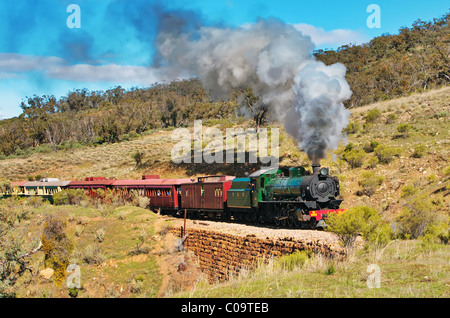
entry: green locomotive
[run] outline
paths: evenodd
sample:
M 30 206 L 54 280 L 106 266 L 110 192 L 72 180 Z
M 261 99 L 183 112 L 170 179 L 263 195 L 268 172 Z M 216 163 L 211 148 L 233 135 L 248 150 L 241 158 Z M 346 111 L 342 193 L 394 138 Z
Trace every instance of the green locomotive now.
M 274 223 L 278 225 L 293 227 L 315 228 L 325 226 L 324 219 L 328 213 L 338 213 L 344 210 L 338 210 L 342 200 L 338 199 L 339 193 L 339 178 L 329 175 L 329 169 L 314 164 L 312 174 L 303 167 L 266 169 L 259 170 L 244 178 L 234 178 L 231 188 L 227 193 L 227 206 L 233 219 L 265 223 Z

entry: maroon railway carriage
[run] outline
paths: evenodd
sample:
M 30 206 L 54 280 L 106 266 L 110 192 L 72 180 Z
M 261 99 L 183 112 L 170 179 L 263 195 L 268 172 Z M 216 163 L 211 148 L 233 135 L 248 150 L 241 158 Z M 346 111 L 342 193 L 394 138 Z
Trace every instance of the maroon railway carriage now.
M 192 179 L 159 179 L 159 176 L 144 176 L 142 180 L 115 180 L 112 185 L 115 192 L 125 198 L 130 198 L 133 193 L 150 198 L 150 208 L 158 209 L 166 211 L 176 211 L 180 209 L 180 186 L 188 183 L 192 183 Z
M 231 188 L 232 180 L 236 177 L 219 175 L 221 176 L 212 176 L 198 177 L 196 182 L 188 184 L 182 184 L 180 188 L 181 192 L 181 209 L 186 209 L 188 213 L 194 217 L 215 217 L 213 216 L 222 217 L 226 217 L 227 211 L 226 205 L 227 195 L 227 191 Z
M 114 181 L 115 180 L 108 180 L 104 177 L 89 177 L 82 181 L 72 181 L 68 184 L 67 188 L 70 189 L 81 189 L 85 190 L 85 193 L 90 196 L 96 195 L 96 190 L 103 190 L 106 196 L 106 191 L 111 188 Z

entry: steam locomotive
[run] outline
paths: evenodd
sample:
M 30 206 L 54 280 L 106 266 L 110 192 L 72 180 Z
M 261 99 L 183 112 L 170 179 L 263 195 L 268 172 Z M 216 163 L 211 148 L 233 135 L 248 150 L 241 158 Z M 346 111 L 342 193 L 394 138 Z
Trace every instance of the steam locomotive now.
M 274 223 L 278 225 L 293 227 L 313 228 L 326 226 L 324 220 L 329 213 L 339 213 L 344 210 L 338 208 L 343 200 L 338 199 L 339 193 L 339 178 L 329 175 L 329 169 L 315 164 L 311 174 L 302 167 L 270 169 L 260 170 L 245 178 L 234 179 L 228 195 L 227 205 L 231 215 L 236 218 L 257 221 L 261 223 Z
M 339 209 L 342 200 L 338 199 L 339 195 L 339 181 L 337 177 L 330 176 L 329 169 L 316 164 L 310 173 L 304 167 L 282 168 L 270 168 L 262 169 L 244 177 L 238 177 L 222 175 L 180 179 L 160 179 L 158 175 L 144 175 L 141 180 L 109 180 L 103 177 L 90 177 L 80 181 L 60 181 L 56 179 L 44 179 L 40 181 L 26 182 L 12 182 L 10 191 L 2 195 L 41 196 L 46 198 L 52 202 L 54 194 L 65 189 L 83 189 L 87 195 L 110 197 L 115 195 L 120 196 L 125 200 L 130 199 L 134 196 L 149 197 L 149 209 L 156 209 L 163 213 L 179 216 L 186 214 L 189 218 L 218 219 L 241 222 L 256 222 L 281 226 L 300 228 L 318 228 L 326 226 L 325 221 L 327 215 L 331 213 L 339 213 L 344 210 Z

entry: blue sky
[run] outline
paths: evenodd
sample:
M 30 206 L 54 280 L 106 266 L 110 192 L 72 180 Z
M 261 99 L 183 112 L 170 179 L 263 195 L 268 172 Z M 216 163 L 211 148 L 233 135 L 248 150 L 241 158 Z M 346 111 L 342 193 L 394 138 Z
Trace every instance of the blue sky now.
M 157 33 L 158 13 L 177 11 L 193 19 L 194 24 L 223 27 L 238 27 L 257 22 L 257 18 L 276 18 L 293 25 L 300 31 L 310 36 L 317 48 L 335 48 L 348 43 L 360 44 L 384 33 L 396 34 L 402 26 L 410 26 L 419 18 L 427 21 L 441 16 L 450 10 L 448 3 L 442 0 L 413 1 L 383 0 L 355 0 L 343 1 L 329 0 L 315 1 L 293 0 L 189 0 L 158 1 L 154 0 L 16 0 L 0 2 L 0 118 L 12 117 L 21 114 L 20 103 L 26 96 L 39 95 L 54 95 L 58 98 L 77 88 L 86 88 L 90 90 L 103 90 L 120 85 L 124 87 L 147 87 L 158 80 L 158 74 L 154 70 L 154 39 Z M 370 4 L 377 4 L 381 11 L 381 28 L 369 28 L 366 21 L 370 14 L 366 10 Z M 72 3 L 80 6 L 81 28 L 68 28 L 66 21 L 72 12 L 67 12 L 67 7 Z

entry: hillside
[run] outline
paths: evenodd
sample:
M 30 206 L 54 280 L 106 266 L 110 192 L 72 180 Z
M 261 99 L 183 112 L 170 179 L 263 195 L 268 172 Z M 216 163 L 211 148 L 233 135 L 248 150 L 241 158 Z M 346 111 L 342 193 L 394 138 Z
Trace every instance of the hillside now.
M 249 297 L 384 297 L 448 297 L 448 245 L 436 244 L 433 248 L 423 247 L 421 240 L 396 240 L 385 249 L 354 255 L 343 262 L 334 262 L 319 257 L 297 263 L 298 259 L 281 259 L 262 266 L 250 274 L 244 274 L 225 283 L 210 285 L 200 272 L 192 253 L 174 253 L 175 238 L 167 234 L 167 229 L 176 222 L 134 206 L 112 206 L 85 201 L 78 206 L 52 206 L 31 200 L 28 204 L 14 203 L 4 200 L 6 211 L 15 211 L 23 237 L 23 248 L 28 251 L 35 247 L 46 216 L 53 215 L 65 220 L 67 235 L 75 245 L 70 260 L 81 265 L 83 286 L 77 297 Z M 436 216 L 438 221 L 448 222 L 450 183 L 448 171 L 449 145 L 448 116 L 450 101 L 450 86 L 439 89 L 353 109 L 347 131 L 349 144 L 341 146 L 321 163 L 331 167 L 331 172 L 340 177 L 345 209 L 361 204 L 375 207 L 382 217 L 393 225 L 397 217 L 405 208 L 412 209 L 412 202 L 423 201 L 426 215 Z M 172 129 L 161 129 L 121 142 L 37 153 L 0 161 L 2 176 L 14 181 L 38 176 L 55 177 L 68 180 L 81 179 L 87 176 L 101 176 L 120 178 L 139 178 L 144 174 L 158 174 L 162 177 L 190 177 L 212 173 L 240 175 L 259 166 L 255 164 L 174 164 L 169 153 L 176 141 L 171 140 Z M 26 274 L 17 282 L 14 290 L 17 297 L 69 297 L 67 288 L 55 286 L 55 278 L 47 280 L 38 273 L 45 265 L 43 251 L 33 255 L 31 264 L 33 276 Z M 309 167 L 310 163 L 306 155 L 299 151 L 294 141 L 280 128 L 280 164 L 287 166 L 302 165 Z M 366 267 L 374 262 L 383 268 L 382 289 L 367 289 Z M 368 144 L 377 141 L 379 146 L 396 147 L 388 164 L 374 161 L 379 148 Z M 369 191 L 361 184 L 367 171 L 384 178 Z M 131 155 L 137 151 L 144 153 L 143 163 L 138 169 Z M 216 123 L 215 127 L 225 130 L 230 123 Z M 8 243 L 19 232 L 11 232 L 12 237 L 3 237 Z M 244 122 L 239 125 L 245 128 L 252 126 L 252 122 Z M 181 263 L 185 269 L 182 273 L 176 270 Z M 398 129 L 401 124 L 408 124 L 407 129 Z
M 407 95 L 413 92 L 423 91 L 430 88 L 435 88 L 450 83 L 450 27 L 449 22 L 450 14 L 446 13 L 442 17 L 436 18 L 431 21 L 425 21 L 418 19 L 411 27 L 405 26 L 401 28 L 397 34 L 384 34 L 360 45 L 344 45 L 336 50 L 315 50 L 315 56 L 320 60 L 329 65 L 338 62 L 343 63 L 347 68 L 346 78 L 352 89 L 353 94 L 350 100 L 345 103 L 347 107 L 352 108 Z
M 332 173 L 340 177 L 345 207 L 356 205 L 372 205 L 383 211 L 387 211 L 386 216 L 392 216 L 399 212 L 402 206 L 401 193 L 404 186 L 413 186 L 448 203 L 448 176 L 444 176 L 444 170 L 448 165 L 449 151 L 448 108 L 450 104 L 450 87 L 427 92 L 369 105 L 351 110 L 350 122 L 353 128 L 348 131 L 348 141 L 353 151 L 360 156 L 360 167 L 352 167 L 345 159 L 348 146 L 340 146 L 334 156 L 330 154 L 327 159 L 322 161 L 322 165 L 330 166 Z M 104 144 L 93 147 L 84 146 L 63 150 L 36 153 L 18 158 L 0 160 L 0 169 L 4 178 L 11 180 L 26 180 L 34 176 L 56 177 L 66 180 L 78 180 L 90 176 L 104 176 L 108 178 L 140 179 L 143 174 L 158 174 L 162 177 L 193 177 L 197 175 L 216 174 L 240 175 L 259 168 L 259 164 L 174 164 L 171 159 L 171 148 L 179 141 L 171 139 L 172 129 L 150 131 L 139 137 L 126 141 L 110 144 Z M 280 164 L 287 166 L 302 165 L 308 167 L 310 163 L 306 155 L 299 151 L 294 141 L 280 126 L 272 125 L 280 129 Z M 361 195 L 360 181 L 364 172 L 373 172 L 377 175 L 386 177 L 383 183 L 377 187 L 371 196 Z M 390 163 L 377 163 L 373 149 L 366 149 L 373 140 L 381 145 L 397 147 Z M 144 154 L 142 166 L 137 169 L 132 154 L 138 151 Z M 407 135 L 403 136 L 397 129 L 402 122 L 409 125 Z M 225 134 L 225 129 L 232 126 L 228 123 L 215 125 Z M 366 119 L 367 115 L 374 109 L 380 111 L 375 113 L 375 119 Z M 250 128 L 250 121 L 234 127 Z M 414 155 L 414 149 L 420 146 L 424 147 L 418 155 Z M 443 204 L 442 208 L 448 211 L 448 204 Z

